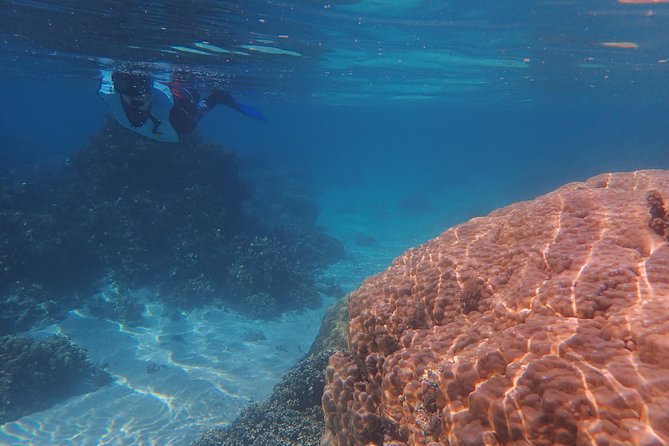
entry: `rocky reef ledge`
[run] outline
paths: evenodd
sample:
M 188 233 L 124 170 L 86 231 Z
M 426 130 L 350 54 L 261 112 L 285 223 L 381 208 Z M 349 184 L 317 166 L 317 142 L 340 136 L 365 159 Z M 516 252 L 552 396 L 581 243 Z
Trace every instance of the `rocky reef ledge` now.
M 367 280 L 350 296 L 349 353 L 337 353 L 329 360 L 323 404 L 327 431 L 323 445 L 596 445 L 604 444 L 669 445 L 669 220 L 665 202 L 669 197 L 669 171 L 640 171 L 601 175 L 581 183 L 573 183 L 531 201 L 517 203 L 455 227 L 395 260 L 388 270 Z

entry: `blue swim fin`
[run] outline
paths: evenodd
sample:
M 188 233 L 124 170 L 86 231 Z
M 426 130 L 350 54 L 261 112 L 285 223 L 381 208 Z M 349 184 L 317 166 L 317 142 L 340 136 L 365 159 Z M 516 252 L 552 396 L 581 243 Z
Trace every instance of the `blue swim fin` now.
M 237 103 L 237 110 L 244 114 L 245 115 L 255 119 L 260 119 L 258 120 L 266 121 L 267 119 L 263 114 L 254 108 L 245 104 Z
M 215 89 L 210 96 L 205 99 L 205 102 L 210 108 L 217 104 L 225 105 L 238 111 L 249 117 L 265 121 L 267 120 L 265 116 L 257 110 L 250 106 L 238 102 L 227 92 L 219 89 Z

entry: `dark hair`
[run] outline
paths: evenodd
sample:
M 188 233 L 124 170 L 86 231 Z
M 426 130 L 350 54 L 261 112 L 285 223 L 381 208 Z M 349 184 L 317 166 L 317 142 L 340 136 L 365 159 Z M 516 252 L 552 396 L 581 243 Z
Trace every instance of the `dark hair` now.
M 152 81 L 150 77 L 144 74 L 137 74 L 125 72 L 114 72 L 112 75 L 112 79 L 115 91 L 126 96 L 139 96 L 149 91 L 152 87 Z

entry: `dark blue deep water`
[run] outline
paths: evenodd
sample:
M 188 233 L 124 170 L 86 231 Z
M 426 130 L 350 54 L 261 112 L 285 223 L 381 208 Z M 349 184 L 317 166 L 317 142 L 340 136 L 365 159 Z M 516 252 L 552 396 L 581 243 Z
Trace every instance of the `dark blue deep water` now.
M 519 200 L 531 199 L 565 184 L 606 172 L 669 168 L 669 4 L 664 2 L 558 1 L 309 0 L 293 1 L 256 0 L 52 1 L 0 1 L 0 218 L 2 336 L 26 335 L 35 342 L 55 333 L 66 335 L 110 375 L 112 383 L 39 402 L 33 391 L 14 394 L 25 408 L 17 410 L 0 395 L 0 444 L 182 445 L 194 440 L 204 429 L 228 425 L 250 401 L 266 398 L 281 375 L 309 349 L 325 309 L 339 294 L 323 291 L 330 287 L 347 293 L 406 250 L 457 224 Z M 218 87 L 263 112 L 267 121 L 254 120 L 219 106 L 199 122 L 192 150 L 144 146 L 143 138 L 115 124 L 105 103 L 97 96 L 101 70 L 130 68 L 164 79 L 176 79 L 205 93 Z M 216 143 L 215 152 L 234 151 L 234 173 L 252 192 L 225 182 L 227 162 L 197 148 Z M 198 235 L 218 225 L 225 220 L 220 249 Z M 277 264 L 302 265 L 283 272 L 257 260 L 276 247 Z M 284 279 L 298 268 L 308 285 L 268 280 L 270 273 Z M 115 302 L 137 309 L 135 319 L 119 309 Z M 134 199 L 148 204 L 123 207 L 129 192 Z M 318 298 L 293 299 L 297 294 L 318 292 Z M 291 299 L 271 295 L 280 287 Z M 229 217 L 239 203 L 240 218 Z M 89 302 L 101 298 L 103 311 Z M 267 279 L 266 288 L 249 285 Z

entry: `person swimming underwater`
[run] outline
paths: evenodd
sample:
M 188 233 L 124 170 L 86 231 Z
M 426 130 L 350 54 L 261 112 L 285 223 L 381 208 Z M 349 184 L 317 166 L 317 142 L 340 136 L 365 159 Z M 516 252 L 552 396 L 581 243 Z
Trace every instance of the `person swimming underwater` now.
M 203 100 L 195 89 L 183 87 L 177 82 L 164 83 L 155 81 L 145 73 L 103 70 L 101 84 L 98 93 L 109 106 L 118 122 L 125 127 L 151 139 L 167 142 L 178 142 L 181 135 L 193 132 L 201 118 L 217 105 L 225 105 L 245 115 L 256 119 L 265 120 L 264 116 L 254 108 L 237 102 L 229 93 L 216 89 Z

